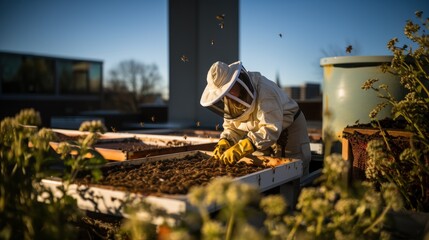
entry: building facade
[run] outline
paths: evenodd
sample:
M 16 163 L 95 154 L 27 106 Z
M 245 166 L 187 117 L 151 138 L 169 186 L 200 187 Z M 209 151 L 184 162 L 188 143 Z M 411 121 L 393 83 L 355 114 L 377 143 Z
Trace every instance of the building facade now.
M 22 109 L 27 108 L 32 108 L 41 113 L 43 126 L 49 126 L 51 117 L 71 115 L 84 111 L 99 109 L 102 103 L 103 85 L 103 65 L 102 61 L 65 58 L 21 53 L 5 52 L 0 52 L 0 115 L 1 119 L 8 116 L 13 116 Z
M 285 87 L 283 88 L 286 93 L 292 98 L 295 100 L 309 100 L 320 99 L 321 97 L 321 90 L 320 84 L 316 83 L 306 83 L 300 86 L 291 86 Z
M 222 124 L 223 120 L 221 117 L 200 105 L 200 101 L 201 95 L 207 83 L 206 79 L 208 70 L 213 63 L 217 61 L 222 61 L 226 63 L 231 63 L 239 60 L 239 0 L 185 0 L 177 1 L 169 0 L 169 99 L 168 114 L 169 122 L 180 125 L 184 127 L 197 127 L 213 129 Z

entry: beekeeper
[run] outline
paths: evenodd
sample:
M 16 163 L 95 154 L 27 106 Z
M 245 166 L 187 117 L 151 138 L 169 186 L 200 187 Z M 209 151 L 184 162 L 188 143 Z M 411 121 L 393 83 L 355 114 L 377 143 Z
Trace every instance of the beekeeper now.
M 223 131 L 214 150 L 214 158 L 228 165 L 234 164 L 243 157 L 249 154 L 258 154 L 301 159 L 303 163 L 303 175 L 307 175 L 309 171 L 309 163 L 311 159 L 310 146 L 306 120 L 297 103 L 292 99 L 275 83 L 257 72 L 248 72 L 243 66 L 241 60 L 229 65 L 223 62 L 219 61 L 213 64 L 207 73 L 207 85 L 201 97 L 200 104 L 218 114 L 224 118 Z

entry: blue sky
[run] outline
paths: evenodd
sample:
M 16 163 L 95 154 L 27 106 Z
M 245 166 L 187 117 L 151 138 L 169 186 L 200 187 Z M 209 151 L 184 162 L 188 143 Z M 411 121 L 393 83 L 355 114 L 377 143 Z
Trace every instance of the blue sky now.
M 352 55 L 390 55 L 386 45 L 392 37 L 404 38 L 403 29 L 407 19 L 414 19 L 414 11 L 423 10 L 429 18 L 429 0 L 352 0 L 294 0 L 282 1 L 242 0 L 240 16 L 241 21 L 240 30 L 240 57 L 248 70 L 256 69 L 273 80 L 278 72 L 282 85 L 299 85 L 305 82 L 322 82 L 323 78 L 320 58 L 346 54 L 346 46 L 353 45 Z M 282 39 L 277 35 L 282 32 Z
M 393 37 L 403 38 L 403 28 L 407 19 L 414 19 L 414 12 L 419 9 L 425 12 L 424 16 L 429 17 L 429 0 L 283 0 L 240 0 L 240 58 L 248 70 L 258 71 L 274 81 L 278 73 L 282 85 L 300 85 L 306 82 L 322 83 L 323 79 L 322 70 L 319 64 L 321 58 L 347 54 L 345 50 L 348 45 L 353 45 L 352 55 L 390 55 L 385 44 Z M 78 0 L 74 1 L 56 0 L 0 0 L 0 50 L 23 52 L 73 58 L 83 58 L 103 61 L 105 73 L 122 60 L 134 59 L 149 64 L 154 63 L 158 65 L 164 82 L 158 87 L 168 89 L 168 31 L 167 0 L 106 1 L 96 0 Z

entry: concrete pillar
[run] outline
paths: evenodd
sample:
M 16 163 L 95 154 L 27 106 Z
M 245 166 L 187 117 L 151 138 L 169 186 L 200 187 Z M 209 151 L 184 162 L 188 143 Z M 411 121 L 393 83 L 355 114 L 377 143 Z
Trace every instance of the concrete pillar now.
M 239 5 L 237 0 L 169 0 L 169 97 L 169 122 L 175 124 L 179 124 L 183 127 L 196 127 L 198 121 L 199 127 L 210 129 L 214 129 L 217 124 L 221 126 L 223 119 L 201 106 L 199 102 L 202 93 L 206 85 L 206 76 L 211 64 L 218 60 L 230 63 L 237 61 L 239 56 L 239 47 L 238 43 L 239 29 Z M 223 20 L 216 18 L 223 15 Z

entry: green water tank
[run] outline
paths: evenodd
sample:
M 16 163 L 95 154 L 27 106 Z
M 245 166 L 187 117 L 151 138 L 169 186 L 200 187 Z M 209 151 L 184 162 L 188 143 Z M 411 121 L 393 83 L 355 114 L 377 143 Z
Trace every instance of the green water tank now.
M 380 67 L 382 64 L 391 62 L 393 56 L 341 56 L 339 57 L 330 57 L 321 59 L 320 64 L 323 69 L 324 80 L 323 83 L 323 108 L 322 129 L 323 135 L 328 131 L 334 134 L 340 140 L 344 128 L 359 123 L 368 123 L 371 121 L 369 115 L 376 105 L 382 101 L 374 90 L 363 90 L 361 87 L 366 80 L 374 78 L 379 79 L 377 84 L 387 84 L 390 92 L 397 99 L 401 99 L 405 96 L 405 91 L 398 79 L 400 78 L 390 73 L 383 73 Z M 391 106 L 388 106 L 377 115 L 377 119 L 384 119 L 391 116 Z

